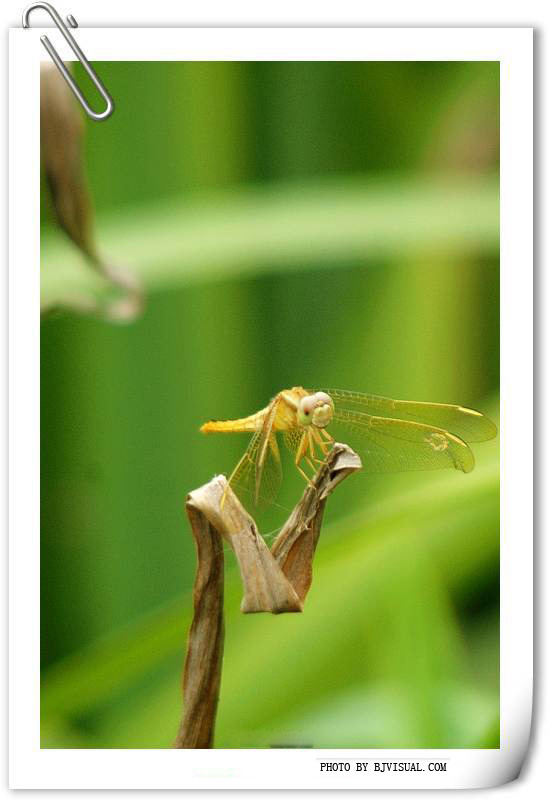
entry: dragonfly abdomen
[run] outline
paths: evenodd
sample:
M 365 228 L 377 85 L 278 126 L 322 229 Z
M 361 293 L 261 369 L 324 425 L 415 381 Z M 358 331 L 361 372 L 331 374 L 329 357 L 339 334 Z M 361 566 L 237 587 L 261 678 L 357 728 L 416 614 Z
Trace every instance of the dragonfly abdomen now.
M 261 429 L 265 414 L 264 410 L 247 417 L 235 420 L 212 420 L 202 425 L 200 431 L 204 433 L 231 432 L 255 432 Z

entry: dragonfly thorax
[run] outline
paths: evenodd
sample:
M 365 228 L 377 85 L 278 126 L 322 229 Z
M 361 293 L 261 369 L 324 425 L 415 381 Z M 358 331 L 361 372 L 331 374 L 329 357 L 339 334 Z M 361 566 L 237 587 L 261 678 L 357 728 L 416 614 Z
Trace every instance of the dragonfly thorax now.
M 303 426 L 308 426 L 312 424 L 316 427 L 323 428 L 330 424 L 332 420 L 334 412 L 334 405 L 330 396 L 324 392 L 317 392 L 301 398 L 298 406 L 297 413 L 298 423 Z

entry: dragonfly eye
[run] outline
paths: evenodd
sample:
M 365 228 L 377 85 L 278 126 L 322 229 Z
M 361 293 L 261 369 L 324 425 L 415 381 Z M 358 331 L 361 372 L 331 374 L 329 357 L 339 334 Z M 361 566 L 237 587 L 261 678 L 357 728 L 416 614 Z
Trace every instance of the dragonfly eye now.
M 298 418 L 298 423 L 303 426 L 308 426 L 312 424 L 316 427 L 322 428 L 327 426 L 332 421 L 334 410 L 333 402 L 330 396 L 324 392 L 317 392 L 317 393 L 303 397 L 300 401 L 297 414 Z
M 314 418 L 315 402 L 315 395 L 308 395 L 300 400 L 297 413 L 298 419 L 298 423 L 303 426 L 307 426 L 310 425 Z

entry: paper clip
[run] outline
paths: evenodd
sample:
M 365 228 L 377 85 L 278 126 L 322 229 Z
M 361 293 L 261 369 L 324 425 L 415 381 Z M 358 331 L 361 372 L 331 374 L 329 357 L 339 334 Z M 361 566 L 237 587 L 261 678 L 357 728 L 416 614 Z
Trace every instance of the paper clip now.
M 103 112 L 97 113 L 92 110 L 79 88 L 47 36 L 43 34 L 40 38 L 43 45 L 60 71 L 63 77 L 87 114 L 96 121 L 106 120 L 114 112 L 114 102 L 72 35 L 55 9 L 48 2 L 36 2 L 27 7 L 23 13 L 22 20 L 23 28 L 29 28 L 29 17 L 31 12 L 36 9 L 42 9 L 49 14 L 84 68 L 92 81 L 106 102 L 107 106 Z M 67 20 L 71 27 L 76 28 L 77 23 L 73 16 L 69 14 Z

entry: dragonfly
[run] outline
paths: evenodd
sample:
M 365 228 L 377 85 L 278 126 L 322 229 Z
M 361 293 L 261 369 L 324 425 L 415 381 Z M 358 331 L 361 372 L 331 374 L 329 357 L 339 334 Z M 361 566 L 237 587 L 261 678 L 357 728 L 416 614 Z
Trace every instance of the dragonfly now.
M 268 506 L 275 501 L 282 479 L 282 468 L 278 438 L 280 434 L 286 446 L 293 455 L 295 466 L 309 485 L 311 480 L 304 467 L 316 472 L 336 440 L 345 441 L 360 455 L 365 473 L 382 473 L 453 468 L 468 474 L 474 467 L 474 457 L 468 443 L 488 441 L 497 435 L 496 425 L 481 412 L 463 406 L 437 403 L 395 400 L 380 396 L 336 389 L 306 389 L 301 386 L 279 391 L 265 408 L 249 416 L 233 420 L 211 420 L 200 427 L 202 433 L 247 433 L 252 435 L 247 448 L 228 479 L 228 485 L 246 502 L 252 499 L 255 506 Z

